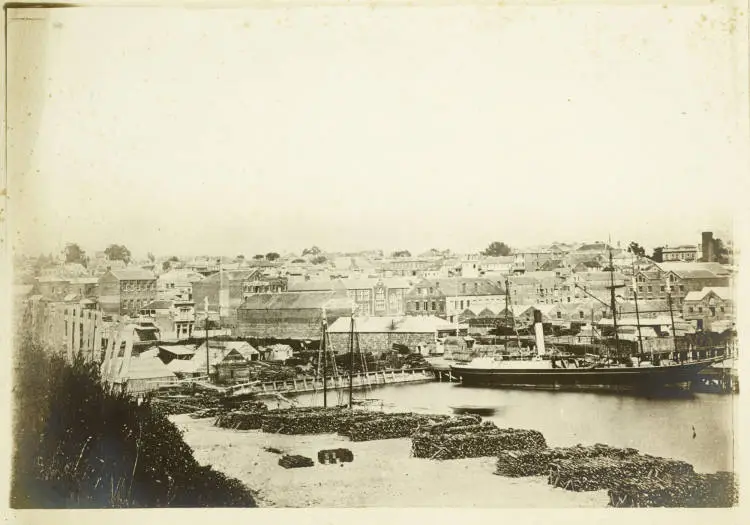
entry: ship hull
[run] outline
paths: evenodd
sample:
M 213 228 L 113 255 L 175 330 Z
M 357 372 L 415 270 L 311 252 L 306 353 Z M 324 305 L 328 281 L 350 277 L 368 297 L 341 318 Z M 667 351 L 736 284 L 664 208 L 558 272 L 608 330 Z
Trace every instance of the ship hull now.
M 510 369 L 463 366 L 451 366 L 451 373 L 460 379 L 464 386 L 519 388 L 558 390 L 651 390 L 695 381 L 700 371 L 724 358 L 715 358 L 677 365 L 653 367 L 570 369 Z

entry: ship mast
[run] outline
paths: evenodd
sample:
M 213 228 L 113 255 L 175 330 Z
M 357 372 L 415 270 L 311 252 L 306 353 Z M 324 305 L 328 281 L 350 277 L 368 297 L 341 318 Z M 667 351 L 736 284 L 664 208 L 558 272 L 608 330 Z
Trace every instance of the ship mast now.
M 632 259 L 632 268 L 633 274 L 632 283 L 634 298 L 636 312 L 637 326 L 639 346 L 640 355 L 644 354 L 639 313 L 638 298 L 635 271 L 634 256 Z M 653 357 L 653 346 L 652 344 L 651 357 L 652 365 L 654 360 Z
M 507 331 L 509 328 L 508 316 L 509 298 L 509 280 L 506 276 L 505 284 L 506 288 L 505 299 L 505 328 L 504 332 L 505 332 L 504 348 L 506 355 L 508 348 L 508 336 Z
M 354 328 L 355 330 L 354 312 L 352 311 L 351 321 L 350 338 L 350 349 L 349 358 L 350 362 L 349 367 L 349 408 L 352 409 L 353 407 L 353 377 L 354 369 L 353 365 L 354 359 Z
M 614 279 L 614 272 L 613 259 L 611 247 L 611 242 L 610 240 L 609 253 L 609 263 L 610 279 L 611 283 L 609 287 L 610 291 L 610 300 L 613 317 L 613 322 L 615 341 L 615 354 L 619 356 L 619 341 L 617 319 L 617 309 L 615 291 L 616 288 L 624 287 L 624 284 L 615 286 Z M 608 352 L 608 358 L 610 357 Z

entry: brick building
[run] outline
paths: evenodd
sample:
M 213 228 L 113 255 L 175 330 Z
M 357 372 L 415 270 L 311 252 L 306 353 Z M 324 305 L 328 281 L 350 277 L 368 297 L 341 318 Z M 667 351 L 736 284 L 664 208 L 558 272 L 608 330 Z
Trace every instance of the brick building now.
M 111 315 L 136 317 L 143 306 L 150 303 L 156 299 L 157 289 L 155 275 L 150 271 L 138 268 L 119 270 L 109 270 L 98 279 L 99 304 L 104 312 Z
M 313 292 L 285 292 L 273 294 L 257 294 L 249 296 L 240 306 L 237 311 L 237 325 L 234 334 L 241 337 L 312 340 L 319 340 L 324 318 L 329 325 L 341 316 L 351 316 L 354 305 L 343 291 L 317 291 Z
M 504 289 L 494 280 L 483 278 L 466 278 L 462 277 L 432 280 L 424 279 L 416 283 L 405 295 L 406 308 L 405 313 L 410 316 L 436 316 L 455 323 L 457 316 L 469 308 L 482 310 L 486 307 L 495 307 L 504 306 L 505 298 Z
M 448 335 L 455 334 L 455 327 L 443 319 L 431 316 L 425 317 L 397 316 L 384 316 L 380 317 L 355 318 L 355 331 L 359 340 L 359 344 L 362 349 L 376 354 L 393 350 L 393 344 L 406 346 L 413 352 L 429 353 L 422 350 L 435 347 L 438 338 Z M 345 353 L 349 351 L 349 339 L 351 331 L 351 317 L 341 317 L 329 327 L 329 334 L 332 348 L 337 353 Z

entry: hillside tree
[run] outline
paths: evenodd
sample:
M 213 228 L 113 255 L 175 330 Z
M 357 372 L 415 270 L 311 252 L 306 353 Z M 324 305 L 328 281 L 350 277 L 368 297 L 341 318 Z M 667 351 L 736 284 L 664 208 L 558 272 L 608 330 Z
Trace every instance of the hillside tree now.
M 271 262 L 276 260 L 280 258 L 280 254 L 279 254 L 275 252 L 270 252 L 265 255 L 266 260 L 271 261 Z
M 127 247 L 123 245 L 111 244 L 104 251 L 107 259 L 111 261 L 120 260 L 128 264 L 131 259 L 131 253 Z
M 78 263 L 84 266 L 87 266 L 88 260 L 84 250 L 76 243 L 67 243 L 64 251 L 65 255 L 65 263 Z
M 645 249 L 637 242 L 634 241 L 629 244 L 627 251 L 633 254 L 638 257 L 645 257 L 646 255 Z
M 494 241 L 482 252 L 482 255 L 495 257 L 500 256 L 507 256 L 512 253 L 512 249 L 507 245 L 504 242 Z

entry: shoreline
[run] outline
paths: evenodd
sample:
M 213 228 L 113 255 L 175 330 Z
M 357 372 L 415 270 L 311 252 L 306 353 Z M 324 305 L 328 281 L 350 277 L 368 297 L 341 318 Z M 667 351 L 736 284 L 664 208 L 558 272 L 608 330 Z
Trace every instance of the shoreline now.
M 410 457 L 411 442 L 409 438 L 356 442 L 335 434 L 297 435 L 268 434 L 257 430 L 237 431 L 213 426 L 214 418 L 194 419 L 185 414 L 168 417 L 184 432 L 184 440 L 193 450 L 195 459 L 243 482 L 255 494 L 258 507 L 304 508 L 309 507 L 339 508 L 356 507 L 439 507 L 519 508 L 606 508 L 609 501 L 607 491 L 585 492 L 571 492 L 548 485 L 546 477 L 510 478 L 494 475 L 496 457 L 490 457 L 439 461 Z M 286 469 L 278 465 L 279 454 L 266 451 L 263 447 L 273 447 L 289 454 L 298 454 L 316 459 L 319 449 L 348 448 L 354 453 L 354 462 L 332 465 L 317 464 L 308 468 Z

